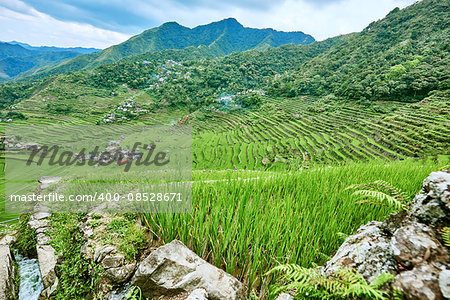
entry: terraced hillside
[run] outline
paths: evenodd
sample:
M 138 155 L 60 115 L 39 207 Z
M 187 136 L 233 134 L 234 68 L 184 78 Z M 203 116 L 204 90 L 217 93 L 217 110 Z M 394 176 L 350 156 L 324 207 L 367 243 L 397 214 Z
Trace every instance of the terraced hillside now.
M 450 133 L 449 120 L 448 97 L 435 95 L 428 98 L 417 104 L 391 103 L 380 103 L 369 108 L 344 103 L 306 98 L 270 99 L 257 110 L 242 112 L 238 110 L 231 112 L 209 111 L 204 121 L 193 121 L 196 134 L 194 149 L 194 160 L 196 168 L 203 169 L 217 168 L 226 169 L 292 168 L 307 167 L 313 164 L 338 164 L 348 161 L 365 161 L 375 159 L 392 160 L 438 154 L 448 154 L 450 149 L 448 137 Z

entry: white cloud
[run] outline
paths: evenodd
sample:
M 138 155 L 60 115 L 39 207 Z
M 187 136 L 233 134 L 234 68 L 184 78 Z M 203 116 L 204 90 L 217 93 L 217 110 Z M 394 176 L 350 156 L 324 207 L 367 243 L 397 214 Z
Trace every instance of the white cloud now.
M 104 48 L 124 41 L 132 35 L 124 34 L 95 27 L 89 24 L 61 21 L 38 11 L 17 0 L 7 1 L 8 6 L 4 5 L 4 1 L 0 0 L 0 22 L 3 28 L 0 32 L 0 41 L 10 41 L 14 40 L 24 42 L 33 45 L 43 45 L 69 47 L 74 46 Z
M 362 30 L 372 21 L 383 18 L 389 11 L 398 6 L 402 8 L 416 1 L 414 0 L 324 0 L 317 2 L 310 0 L 286 0 L 275 2 L 264 1 L 264 5 L 252 5 L 256 2 L 230 0 L 226 2 L 217 3 L 209 0 L 195 0 L 191 3 L 178 0 L 157 1 L 153 0 L 131 0 L 127 2 L 116 0 L 99 0 L 95 4 L 105 5 L 105 10 L 101 10 L 102 14 L 95 14 L 95 10 L 90 10 L 97 26 L 104 24 L 111 24 L 114 19 L 117 24 L 126 22 L 127 27 L 119 26 L 124 30 L 133 30 L 128 35 L 110 30 L 98 28 L 90 24 L 59 20 L 49 15 L 40 12 L 19 0 L 0 0 L 0 20 L 2 27 L 0 34 L 0 41 L 16 40 L 38 45 L 79 46 L 103 48 L 124 41 L 129 37 L 158 24 L 169 21 L 176 21 L 183 25 L 191 27 L 216 21 L 229 17 L 234 17 L 245 26 L 260 28 L 271 28 L 287 31 L 302 31 L 319 40 L 338 35 Z M 123 7 L 122 19 L 115 14 Z M 116 8 L 109 14 L 107 13 L 106 6 Z
M 301 1 L 289 0 L 280 5 L 273 7 L 271 11 L 261 12 L 254 12 L 247 10 L 239 9 L 234 12 L 234 16 L 246 26 L 261 28 L 274 28 L 278 30 L 293 31 L 301 31 L 310 34 L 318 40 L 322 40 L 326 38 L 357 31 L 360 31 L 373 21 L 383 18 L 391 10 L 398 6 L 402 8 L 415 2 L 415 0 L 365 0 L 364 2 L 359 0 L 347 0 L 335 2 L 319 6 L 306 1 Z

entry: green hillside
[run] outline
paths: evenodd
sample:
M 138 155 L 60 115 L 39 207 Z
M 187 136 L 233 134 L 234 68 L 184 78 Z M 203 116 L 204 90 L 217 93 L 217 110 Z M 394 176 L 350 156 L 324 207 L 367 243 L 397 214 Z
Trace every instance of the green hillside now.
M 112 46 L 100 52 L 91 54 L 84 55 L 53 68 L 45 68 L 37 73 L 44 74 L 66 73 L 83 69 L 92 69 L 103 64 L 116 62 L 122 58 L 127 56 L 169 49 L 181 49 L 192 46 L 195 47 L 205 46 L 209 48 L 209 55 L 216 57 L 225 55 L 237 51 L 243 51 L 251 49 L 265 49 L 291 43 L 294 44 L 306 44 L 314 42 L 314 38 L 302 32 L 282 32 L 271 29 L 256 29 L 244 27 L 234 19 L 231 18 L 196 27 L 191 29 L 174 22 L 165 23 L 158 27 L 147 30 L 118 45 Z
M 0 42 L 0 82 L 14 79 L 15 77 L 24 76 L 31 74 L 38 68 L 54 66 L 62 62 L 75 57 L 83 53 L 91 53 L 99 49 L 77 47 L 71 48 L 49 47 L 34 47 L 24 43 L 16 42 L 12 42 L 6 43 Z
M 24 56 L 12 56 L 0 59 L 0 73 L 4 73 L 10 77 L 14 77 L 24 72 L 32 72 L 38 68 L 54 65 L 66 60 L 73 58 L 81 54 L 77 52 L 63 51 L 59 51 L 57 52 L 46 52 Z
M 233 275 L 246 286 L 248 299 L 269 299 L 275 277 L 267 272 L 280 264 L 297 264 L 303 267 L 323 265 L 342 243 L 342 237 L 353 233 L 362 225 L 374 220 L 381 221 L 395 211 L 393 207 L 358 201 L 347 186 L 382 180 L 381 184 L 395 194 L 398 188 L 405 192 L 405 199 L 413 198 L 430 172 L 448 169 L 450 160 L 449 0 L 424 0 L 402 10 L 394 9 L 383 19 L 372 23 L 361 32 L 344 35 L 317 42 L 308 35 L 245 28 L 233 18 L 191 29 L 172 22 L 149 30 L 121 44 L 93 54 L 82 55 L 56 66 L 21 74 L 34 75 L 33 79 L 0 84 L 0 127 L 24 124 L 49 125 L 99 125 L 87 130 L 82 127 L 49 129 L 44 135 L 44 141 L 64 129 L 72 136 L 101 135 L 101 128 L 115 130 L 114 125 L 192 125 L 192 211 L 188 213 L 161 213 L 117 214 L 108 219 L 134 224 L 136 217 L 146 231 L 145 244 L 153 248 L 178 238 L 203 259 Z M 59 287 L 54 296 L 62 299 L 91 297 L 96 278 L 84 274 L 93 267 L 79 264 L 83 241 L 69 249 L 76 254 L 73 260 L 64 257 L 68 252 L 64 249 L 80 231 L 75 230 L 86 216 L 74 213 L 56 215 L 60 223 L 51 238 L 65 243 L 57 243 Z M 98 181 L 97 175 L 70 173 L 71 167 L 61 170 L 62 181 L 49 190 L 69 194 L 82 193 L 88 195 L 98 192 L 87 185 L 71 188 L 69 182 Z M 146 178 L 139 170 L 118 176 L 119 165 L 107 169 L 99 165 L 106 190 L 118 189 L 123 195 L 136 178 Z M 137 257 L 147 255 L 147 249 L 130 241 L 127 248 Z M 18 215 L 3 213 L 5 197 L 0 194 L 0 220 L 10 220 Z M 129 191 L 145 191 L 150 188 L 147 181 L 145 188 L 135 184 Z M 399 264 L 392 267 L 410 273 L 410 266 Z M 43 175 L 38 172 L 29 172 L 33 182 Z M 106 236 L 129 236 L 110 232 Z M 115 240 L 104 240 L 104 247 Z M 94 236 L 100 237 L 93 224 Z M 399 220 L 391 218 L 392 226 Z M 6 178 L 0 167 L 0 177 Z M 132 133 L 140 137 L 140 130 Z
M 441 89 L 448 89 L 450 85 L 449 73 L 450 57 L 450 0 L 423 0 L 401 10 L 397 8 L 390 12 L 384 19 L 370 24 L 362 31 L 351 38 L 283 76 L 274 79 L 271 85 L 271 91 L 274 95 L 283 96 L 312 95 L 322 96 L 331 93 L 337 96 L 363 101 L 364 99 L 375 100 L 383 100 L 387 99 L 413 101 L 424 98 L 430 90 Z
M 18 45 L 9 44 L 9 43 L 0 42 L 0 59 L 1 59 L 12 56 L 19 57 L 27 56 L 32 55 L 33 51 L 31 50 L 26 49 Z

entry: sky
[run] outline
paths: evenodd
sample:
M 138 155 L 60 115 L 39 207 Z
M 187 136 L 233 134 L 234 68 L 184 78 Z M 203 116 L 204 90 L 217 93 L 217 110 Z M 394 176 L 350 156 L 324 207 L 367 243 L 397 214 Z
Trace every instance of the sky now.
M 0 41 L 20 41 L 36 46 L 92 47 L 103 48 L 120 43 L 145 30 L 169 21 L 175 21 L 184 26 L 193 27 L 230 17 L 234 17 L 246 27 L 265 28 L 287 31 L 302 31 L 313 36 L 318 41 L 341 34 L 360 31 L 373 21 L 383 18 L 387 13 L 396 7 L 404 8 L 417 0 L 248 0 L 229 0 L 225 1 L 203 0 L 0 0 Z

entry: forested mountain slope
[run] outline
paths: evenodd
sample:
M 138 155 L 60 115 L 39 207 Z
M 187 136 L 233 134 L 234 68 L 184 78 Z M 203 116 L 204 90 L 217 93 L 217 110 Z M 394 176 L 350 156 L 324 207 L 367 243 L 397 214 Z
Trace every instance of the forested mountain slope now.
M 100 52 L 81 56 L 60 65 L 54 68 L 48 68 L 40 71 L 41 74 L 46 74 L 65 73 L 85 69 L 92 69 L 103 64 L 116 62 L 122 58 L 127 56 L 169 49 L 181 49 L 192 46 L 194 47 L 207 46 L 209 54 L 216 57 L 225 55 L 237 51 L 243 51 L 251 49 L 265 49 L 291 43 L 294 44 L 306 44 L 314 42 L 314 38 L 311 36 L 299 31 L 295 32 L 282 32 L 271 29 L 257 29 L 244 27 L 236 19 L 231 18 L 192 28 L 185 27 L 175 22 L 171 22 L 165 23 L 158 27 L 147 30 L 140 34 L 132 37 L 128 40 L 120 44 L 108 48 Z
M 361 32 L 341 44 L 337 45 L 328 51 L 307 62 L 298 69 L 273 80 L 271 90 L 272 94 L 282 96 L 293 96 L 306 94 L 313 95 L 323 95 L 332 93 L 338 96 L 354 99 L 407 99 L 411 100 L 424 98 L 429 91 L 436 89 L 448 89 L 450 85 L 449 76 L 450 44 L 450 0 L 424 0 L 401 10 L 397 8 L 390 12 L 384 19 L 370 24 Z

